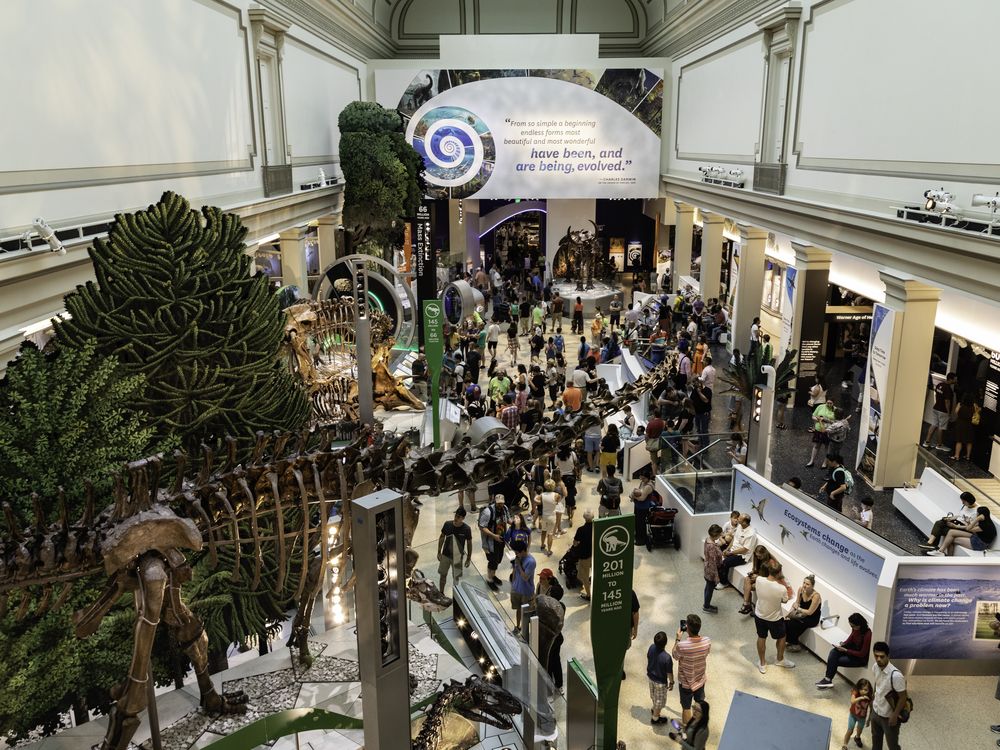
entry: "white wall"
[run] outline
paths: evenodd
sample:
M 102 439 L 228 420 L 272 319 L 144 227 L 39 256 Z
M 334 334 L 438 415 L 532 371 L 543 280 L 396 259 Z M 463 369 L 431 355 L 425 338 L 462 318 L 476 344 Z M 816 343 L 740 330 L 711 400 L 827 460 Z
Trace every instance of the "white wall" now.
M 40 214 L 58 229 L 145 206 L 169 188 L 195 201 L 229 205 L 263 196 L 259 154 L 261 137 L 247 0 L 165 0 L 125 3 L 108 0 L 7 0 L 0 4 L 0 28 L 7 30 L 3 47 L 9 64 L 0 67 L 0 87 L 8 106 L 0 130 L 0 238 L 19 234 Z M 293 25 L 288 30 L 285 61 L 286 123 L 295 156 L 336 155 L 335 119 L 341 105 L 359 97 L 358 76 L 366 77 L 365 65 L 306 30 Z M 318 165 L 301 174 L 314 180 Z
M 682 116 L 676 124 L 676 151 L 712 163 L 723 160 L 719 155 L 726 155 L 737 160 L 752 162 L 758 138 L 761 105 L 760 82 L 764 73 L 764 64 L 759 40 L 749 38 L 694 62 L 675 68 L 674 88 Z
M 956 7 L 943 6 L 936 0 L 804 0 L 793 65 L 789 164 L 785 195 L 888 214 L 892 205 L 920 203 L 925 189 L 943 186 L 956 194 L 967 215 L 986 218 L 989 214 L 968 208 L 972 193 L 995 193 L 1000 179 L 1000 144 L 991 136 L 993 124 L 1000 121 L 1000 100 L 991 94 L 997 86 L 989 55 L 1000 20 L 1000 4 L 987 0 L 969 0 Z M 751 22 L 673 61 L 672 117 L 678 116 L 677 80 L 683 70 L 676 149 L 684 154 L 686 145 L 702 145 L 706 154 L 747 154 L 748 131 L 758 131 L 765 82 L 760 29 Z M 697 167 L 714 162 L 712 158 L 681 159 L 673 152 L 667 165 L 671 174 L 697 176 Z M 714 94 L 688 91 L 688 74 L 701 64 L 703 81 L 720 89 Z M 713 107 L 727 98 L 734 104 L 715 113 Z M 731 127 L 728 132 L 718 130 L 719 117 Z M 759 61 L 747 56 L 756 44 Z M 749 180 L 753 167 L 744 167 Z

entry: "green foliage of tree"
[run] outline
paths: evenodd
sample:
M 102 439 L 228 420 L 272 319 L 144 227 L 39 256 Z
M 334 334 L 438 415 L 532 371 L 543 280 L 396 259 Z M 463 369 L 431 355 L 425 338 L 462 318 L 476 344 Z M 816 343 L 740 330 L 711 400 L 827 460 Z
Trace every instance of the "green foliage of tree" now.
M 749 401 L 753 398 L 754 386 L 766 383 L 766 377 L 761 371 L 761 365 L 766 364 L 762 360 L 762 350 L 759 346 L 753 356 L 744 356 L 738 365 L 732 364 L 723 371 L 720 377 L 723 383 L 728 386 L 722 393 L 736 393 L 741 399 Z M 795 376 L 797 365 L 795 361 L 797 350 L 791 349 L 786 352 L 780 363 L 775 364 L 776 377 L 775 382 L 775 398 L 792 393 L 789 384 Z
M 371 102 L 352 102 L 341 112 L 338 121 L 341 134 L 339 152 L 346 183 L 344 209 L 345 225 L 352 231 L 355 244 L 360 245 L 372 234 L 375 242 L 386 241 L 391 237 L 394 224 L 414 214 L 423 194 L 422 157 L 404 140 L 402 120 L 398 113 Z
M 126 462 L 152 452 L 153 432 L 146 415 L 125 406 L 141 398 L 145 383 L 142 375 L 125 376 L 117 360 L 95 354 L 95 341 L 89 340 L 79 349 L 59 349 L 43 353 L 31 343 L 24 344 L 0 385 L 0 499 L 11 503 L 25 525 L 32 517 L 31 492 L 38 492 L 48 507 L 49 522 L 55 521 L 52 500 L 63 486 L 71 522 L 82 514 L 83 479 L 89 477 L 99 492 L 109 491 L 113 477 Z M 17 623 L 14 616 L 21 593 L 15 593 L 7 616 L 0 621 L 0 735 L 19 739 L 37 727 L 48 733 L 58 726 L 62 715 L 74 702 L 96 708 L 110 705 L 109 688 L 126 674 L 131 657 L 132 609 L 129 596 L 106 617 L 97 633 L 83 642 L 74 637 L 71 614 L 95 600 L 107 583 L 101 575 L 77 581 L 61 610 L 36 617 L 35 612 L 44 592 L 33 588 L 27 617 Z M 156 447 L 169 450 L 169 441 Z
M 44 354 L 32 343 L 23 343 L 18 358 L 10 364 L 0 388 L 0 497 L 11 503 L 23 520 L 27 520 L 32 512 L 31 493 L 37 493 L 47 501 L 57 496 L 60 487 L 65 488 L 67 507 L 74 521 L 82 510 L 83 480 L 88 478 L 99 492 L 109 491 L 114 476 L 125 463 L 152 452 L 153 429 L 148 425 L 147 415 L 128 406 L 142 400 L 145 380 L 142 374 L 127 376 L 115 359 L 96 355 L 94 340 L 84 340 L 80 349 L 60 349 Z M 162 450 L 173 448 L 169 440 L 157 447 Z
M 97 280 L 79 287 L 64 300 L 72 319 L 56 325 L 56 342 L 64 347 L 81 349 L 87 339 L 96 339 L 98 353 L 118 358 L 127 374 L 144 374 L 148 385 L 144 394 L 127 405 L 149 412 L 157 437 L 177 435 L 187 450 L 196 452 L 201 442 L 217 442 L 227 434 L 248 440 L 256 430 L 297 429 L 307 420 L 309 406 L 301 386 L 279 358 L 285 322 L 275 294 L 264 275 L 249 276 L 252 261 L 244 250 L 245 229 L 238 217 L 211 206 L 195 211 L 183 197 L 166 191 L 159 202 L 140 212 L 116 215 L 107 239 L 97 239 L 90 253 Z

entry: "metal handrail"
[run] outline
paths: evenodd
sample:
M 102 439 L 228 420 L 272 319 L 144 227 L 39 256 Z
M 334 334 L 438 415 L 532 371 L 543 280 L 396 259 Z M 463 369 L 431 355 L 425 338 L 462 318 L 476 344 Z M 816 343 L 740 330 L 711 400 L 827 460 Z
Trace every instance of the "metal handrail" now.
M 726 433 L 710 433 L 706 436 L 712 441 L 705 447 L 700 449 L 690 456 L 684 457 L 673 444 L 667 443 L 668 447 L 681 459 L 670 466 L 664 473 L 668 473 L 683 463 L 688 463 L 699 456 L 712 448 L 719 443 L 727 441 L 733 433 L 728 432 Z M 685 435 L 678 435 L 675 439 L 684 439 Z M 712 436 L 719 436 L 713 440 Z M 741 433 L 746 438 L 746 433 Z

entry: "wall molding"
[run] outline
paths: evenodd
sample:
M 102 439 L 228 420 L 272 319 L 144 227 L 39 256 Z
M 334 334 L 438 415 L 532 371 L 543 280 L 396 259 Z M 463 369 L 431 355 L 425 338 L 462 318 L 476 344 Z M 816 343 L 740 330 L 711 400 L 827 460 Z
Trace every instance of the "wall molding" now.
M 656 33 L 647 36 L 642 45 L 642 54 L 651 57 L 671 57 L 675 59 L 710 43 L 736 28 L 751 21 L 763 12 L 787 2 L 787 0 L 704 0 L 698 2 L 686 4 L 676 9 L 669 22 L 662 25 Z
M 788 235 L 810 243 L 819 248 L 841 252 L 873 264 L 886 266 L 975 296 L 993 300 L 1000 299 L 1000 266 L 995 259 L 1000 248 L 1000 239 L 973 234 L 959 230 L 908 222 L 891 215 L 833 205 L 787 196 L 779 196 L 707 185 L 695 179 L 665 173 L 660 184 L 669 197 L 770 231 Z
M 404 28 L 406 18 L 412 5 L 415 0 L 403 0 L 400 5 L 397 17 L 396 31 L 398 40 L 403 41 L 411 40 L 416 41 L 437 41 L 440 34 L 432 33 L 407 33 Z M 450 34 L 462 34 L 467 33 L 467 21 L 465 4 L 463 0 L 452 0 L 457 3 L 459 24 L 457 32 L 446 32 Z M 474 12 L 478 25 L 478 4 Z
M 253 171 L 254 167 L 252 156 L 245 159 L 171 163 L 47 169 L 5 172 L 0 173 L 0 194 L 5 194 L 97 186 L 110 184 Z
M 626 39 L 635 40 L 637 44 L 642 42 L 641 35 L 642 31 L 637 10 L 631 0 L 625 0 L 625 3 L 629 9 L 632 20 L 632 32 L 621 32 L 579 31 L 578 24 L 578 0 L 571 0 L 570 13 L 570 18 L 571 22 L 570 33 L 598 33 L 601 38 L 614 39 Z
M 538 33 L 549 34 L 554 33 L 559 34 L 563 33 L 563 10 L 564 0 L 556 0 L 554 23 L 553 29 L 539 29 L 529 33 Z M 486 35 L 509 34 L 518 32 L 503 31 L 499 32 L 493 31 L 489 31 L 485 32 L 481 30 L 480 11 L 481 0 L 473 0 L 473 29 L 472 33 Z M 463 23 L 462 25 L 463 33 L 469 33 L 465 24 L 464 9 L 464 3 L 462 3 L 463 11 Z M 576 0 L 572 0 L 574 5 Z M 572 24 L 573 18 L 570 19 Z
M 329 164 L 339 164 L 339 156 L 334 154 L 328 154 L 324 155 L 302 156 L 293 156 L 291 159 L 291 167 L 316 166 L 321 166 Z
M 348 9 L 344 3 L 333 0 L 254 0 L 277 14 L 282 15 L 336 47 L 360 58 L 363 63 L 367 59 L 393 57 L 397 50 L 391 38 L 367 13 Z

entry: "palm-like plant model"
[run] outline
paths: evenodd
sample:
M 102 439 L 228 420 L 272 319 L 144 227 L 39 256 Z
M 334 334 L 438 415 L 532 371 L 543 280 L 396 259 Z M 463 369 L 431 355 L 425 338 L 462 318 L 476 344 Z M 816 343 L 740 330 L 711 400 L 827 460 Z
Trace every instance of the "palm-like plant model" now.
M 767 378 L 761 371 L 762 365 L 766 364 L 762 359 L 762 349 L 758 348 L 753 355 L 742 358 L 738 364 L 732 364 L 721 373 L 721 381 L 728 387 L 721 392 L 735 394 L 737 398 L 733 420 L 735 428 L 740 428 L 742 424 L 743 403 L 751 401 L 755 387 L 766 383 Z M 790 349 L 785 354 L 781 361 L 774 365 L 776 370 L 775 387 L 775 399 L 791 393 L 790 383 L 796 376 L 797 363 L 795 360 L 798 350 Z

